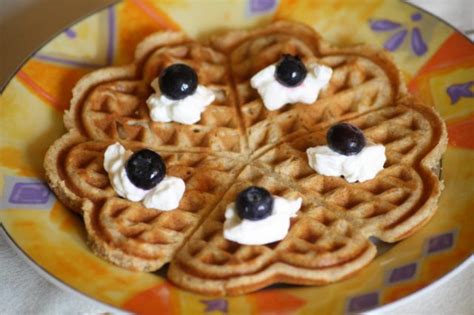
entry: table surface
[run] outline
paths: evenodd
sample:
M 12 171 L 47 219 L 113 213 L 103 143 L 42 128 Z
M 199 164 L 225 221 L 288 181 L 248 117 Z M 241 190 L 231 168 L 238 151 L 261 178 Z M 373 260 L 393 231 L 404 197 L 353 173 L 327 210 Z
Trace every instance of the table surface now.
M 115 1 L 109 0 L 3 0 L 0 12 L 0 89 L 15 71 L 30 54 L 60 30 L 80 18 Z M 8 245 L 4 237 L 0 237 L 0 277 L 2 284 L 0 288 L 0 314 L 57 314 L 118 312 L 83 296 L 60 289 L 43 278 Z M 375 313 L 380 314 L 474 314 L 474 260 L 471 256 L 470 262 L 462 270 L 435 285 L 420 292 L 415 296 Z M 415 0 L 409 1 L 444 19 L 474 40 L 474 2 L 470 0 Z M 459 10 L 470 6 L 472 10 Z

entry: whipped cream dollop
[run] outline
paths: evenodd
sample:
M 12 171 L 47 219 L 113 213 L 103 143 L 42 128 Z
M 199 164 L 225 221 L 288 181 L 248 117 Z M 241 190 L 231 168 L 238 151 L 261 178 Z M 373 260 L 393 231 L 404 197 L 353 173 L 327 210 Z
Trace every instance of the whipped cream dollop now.
M 302 199 L 290 200 L 277 196 L 273 196 L 273 207 L 271 215 L 261 220 L 253 221 L 245 219 L 241 219 L 238 215 L 234 203 L 228 204 L 225 214 L 224 233 L 224 237 L 229 240 L 242 244 L 249 245 L 260 245 L 270 243 L 284 239 L 288 232 L 290 225 L 290 218 L 296 216 L 296 212 L 300 209 L 302 203 Z
M 185 190 L 185 182 L 180 178 L 169 176 L 165 176 L 162 181 L 158 183 L 155 187 L 149 190 L 145 190 L 137 187 L 130 181 L 127 175 L 125 167 L 128 160 L 133 153 L 118 143 L 107 146 L 104 156 L 104 167 L 108 174 L 112 186 L 117 194 L 122 197 L 134 202 L 143 201 L 144 207 L 167 211 L 172 210 L 177 208 Z
M 151 120 L 158 122 L 172 122 L 172 121 L 184 124 L 192 124 L 196 123 L 201 119 L 201 115 L 205 108 L 215 100 L 215 94 L 209 89 L 201 85 L 198 85 L 195 92 L 191 95 L 179 100 L 173 100 L 162 94 L 159 88 L 158 78 L 152 81 L 151 85 L 155 91 L 147 100 L 146 102 L 149 108 Z
M 310 166 L 319 174 L 327 176 L 343 176 L 348 182 L 353 183 L 357 181 L 362 182 L 374 178 L 380 170 L 381 171 L 386 160 L 384 145 L 368 144 L 357 154 L 353 155 L 346 155 L 340 154 L 334 151 L 326 145 L 309 148 L 307 150 L 308 161 Z
M 312 63 L 307 66 L 308 72 L 305 78 L 301 84 L 295 87 L 286 87 L 275 79 L 276 64 L 273 64 L 263 69 L 253 76 L 250 81 L 251 86 L 257 90 L 261 97 L 265 107 L 269 110 L 276 110 L 282 107 L 286 104 L 299 103 L 311 104 L 315 102 L 319 94 L 320 90 L 327 86 L 332 75 L 332 69 L 326 66 Z

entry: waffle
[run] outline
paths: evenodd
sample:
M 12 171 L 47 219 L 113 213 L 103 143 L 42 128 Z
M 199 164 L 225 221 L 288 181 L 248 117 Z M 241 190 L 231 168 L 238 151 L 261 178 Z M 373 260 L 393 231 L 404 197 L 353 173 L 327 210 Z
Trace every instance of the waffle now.
M 51 187 L 65 205 L 83 216 L 91 248 L 96 254 L 117 265 L 133 270 L 154 271 L 169 262 L 168 278 L 178 286 L 200 293 L 214 295 L 235 295 L 250 292 L 277 282 L 310 285 L 326 284 L 348 277 L 367 265 L 377 254 L 369 236 L 393 243 L 407 237 L 418 230 L 434 215 L 442 184 L 434 171 L 446 147 L 447 135 L 445 126 L 437 113 L 408 94 L 398 69 L 389 56 L 383 52 L 366 46 L 339 48 L 328 44 L 311 28 L 294 22 L 278 21 L 257 30 L 229 32 L 211 39 L 206 45 L 200 44 L 177 32 L 158 33 L 147 38 L 137 47 L 135 63 L 127 66 L 98 70 L 81 79 L 74 89 L 70 108 L 64 118 L 68 132 L 49 149 L 45 159 L 46 176 Z M 177 211 L 163 212 L 145 208 L 142 204 L 119 198 L 112 189 L 102 164 L 105 147 L 118 141 L 129 150 L 154 149 L 163 157 L 170 175 L 184 178 L 186 191 Z M 227 205 L 235 200 L 237 194 L 250 185 L 263 186 L 273 194 L 291 199 L 303 197 L 303 206 L 292 221 L 288 235 L 283 241 L 257 246 L 241 245 L 223 238 L 224 211 Z M 361 183 L 350 184 L 341 178 L 321 176 L 308 166 L 306 148 L 326 144 L 326 131 L 333 123 L 349 121 L 363 130 L 368 140 L 385 145 L 387 158 L 384 168 L 374 179 Z M 312 106 L 300 104 L 288 105 L 276 111 L 268 111 L 248 80 L 261 69 L 275 62 L 285 53 L 299 55 L 305 63 L 317 62 L 333 68 L 333 77 Z M 158 123 L 150 120 L 145 101 L 152 92 L 150 83 L 164 67 L 178 62 L 189 64 L 197 71 L 200 83 L 214 91 L 216 99 L 205 111 L 197 124 Z

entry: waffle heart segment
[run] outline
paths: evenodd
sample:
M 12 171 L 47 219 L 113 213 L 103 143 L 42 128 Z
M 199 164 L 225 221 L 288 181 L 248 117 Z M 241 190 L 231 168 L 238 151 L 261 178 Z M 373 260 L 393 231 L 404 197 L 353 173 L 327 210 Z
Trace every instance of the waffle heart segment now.
M 219 204 L 179 252 L 171 264 L 168 274 L 169 279 L 178 285 L 191 290 L 213 295 L 236 295 L 259 289 L 276 282 L 303 284 L 323 284 L 341 279 L 368 264 L 375 254 L 375 247 L 365 237 L 350 226 L 349 222 L 337 218 L 330 209 L 312 203 L 304 198 L 304 195 L 290 188 L 278 179 L 253 166 L 246 166 Z M 262 245 L 243 245 L 224 239 L 223 232 L 224 215 L 227 205 L 235 200 L 238 193 L 249 186 L 265 187 L 271 194 L 290 199 L 303 198 L 303 206 L 298 212 L 298 216 L 293 221 L 288 234 L 283 241 Z M 263 231 L 254 231 L 254 237 L 258 238 Z
M 370 142 L 384 145 L 387 159 L 383 169 L 374 179 L 360 183 L 349 183 L 344 178 L 324 176 L 317 173 L 309 166 L 306 152 L 308 148 L 327 144 L 326 129 L 320 130 L 295 137 L 269 150 L 258 157 L 256 163 L 279 175 L 287 184 L 313 196 L 320 202 L 330 208 L 341 217 L 346 218 L 367 236 L 375 236 L 387 242 L 396 241 L 414 233 L 434 214 L 436 203 L 443 187 L 438 178 L 439 159 L 446 146 L 446 128 L 435 111 L 409 97 L 395 106 L 382 108 L 346 121 L 359 127 Z
M 217 151 L 240 152 L 244 146 L 244 140 L 239 124 L 234 94 L 230 84 L 230 77 L 227 71 L 225 56 L 209 47 L 190 40 L 183 33 L 163 32 L 150 36 L 137 47 L 135 63 L 129 66 L 103 69 L 94 72 L 81 79 L 73 90 L 73 97 L 70 110 L 65 114 L 65 123 L 68 129 L 75 129 L 83 136 L 92 139 L 104 141 L 110 140 L 133 141 L 169 150 L 190 150 L 208 152 Z M 196 71 L 200 84 L 212 90 L 216 100 L 205 110 L 198 124 L 184 125 L 174 122 L 168 123 L 151 121 L 146 101 L 153 91 L 150 85 L 166 67 L 178 63 L 182 63 L 190 66 Z
M 104 168 L 104 152 L 111 143 L 85 139 L 78 135 L 70 135 L 60 139 L 47 154 L 48 164 L 47 172 L 50 185 L 61 201 L 75 211 L 83 215 L 90 245 L 96 254 L 120 266 L 134 270 L 151 271 L 156 270 L 171 260 L 175 252 L 183 243 L 186 238 L 199 224 L 218 202 L 235 177 L 240 166 L 232 159 L 200 153 L 159 152 L 167 167 L 167 174 L 184 179 L 186 190 L 177 209 L 172 211 L 161 211 L 147 208 L 140 202 L 133 202 L 119 197 L 112 187 L 107 173 Z M 144 143 L 132 142 L 124 145 L 132 152 L 144 148 Z

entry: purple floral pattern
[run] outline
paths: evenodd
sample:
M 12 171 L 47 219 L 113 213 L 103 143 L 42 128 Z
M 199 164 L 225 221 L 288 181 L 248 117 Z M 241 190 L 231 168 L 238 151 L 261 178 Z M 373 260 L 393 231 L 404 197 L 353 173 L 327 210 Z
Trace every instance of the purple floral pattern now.
M 268 12 L 275 8 L 276 4 L 276 0 L 250 0 L 249 4 L 250 6 L 250 13 L 255 14 L 259 14 Z
M 390 51 L 394 51 L 399 48 L 399 47 L 403 42 L 408 32 L 406 32 L 408 31 L 404 29 L 396 33 L 387 40 L 384 45 L 384 48 Z
M 64 31 L 65 35 L 70 38 L 72 39 L 76 37 L 77 36 L 76 32 L 72 29 L 70 28 L 66 28 Z
M 411 46 L 413 50 L 414 53 L 419 56 L 423 55 L 427 50 L 427 46 L 423 39 L 420 31 L 418 27 L 414 27 L 412 31 L 412 37 Z
M 453 105 L 457 103 L 462 97 L 468 98 L 472 98 L 474 97 L 474 93 L 471 88 L 474 86 L 474 81 L 469 81 L 465 83 L 455 84 L 454 84 L 448 87 L 446 91 L 449 96 L 451 100 L 451 105 Z
M 430 254 L 436 253 L 447 250 L 452 248 L 454 244 L 454 232 L 447 232 L 449 233 L 440 234 L 433 237 L 428 240 L 427 247 L 427 253 Z
M 201 300 L 201 304 L 202 302 L 206 307 L 204 311 L 205 313 L 212 312 L 216 312 L 227 313 L 228 311 L 228 304 L 227 300 L 223 299 L 215 299 L 211 300 Z
M 384 19 L 380 20 L 375 20 L 371 22 L 371 28 L 372 30 L 377 32 L 382 31 L 389 31 L 397 29 L 402 26 L 401 25 L 401 24 L 388 20 Z
M 351 298 L 348 303 L 347 308 L 348 313 L 358 313 L 360 312 L 369 310 L 374 308 L 379 305 L 380 301 L 379 294 L 378 292 L 372 292 L 370 293 L 357 296 Z
M 47 186 L 43 183 L 37 182 L 39 183 L 16 183 L 10 196 L 9 202 L 15 204 L 43 204 L 47 203 L 49 198 L 50 192 Z
M 417 265 L 417 263 L 411 263 L 406 265 L 393 269 L 389 274 L 388 282 L 391 284 L 396 283 L 403 281 L 410 280 L 416 275 Z
M 34 178 L 11 176 L 4 176 L 3 179 L 4 183 L 2 197 L 0 197 L 0 210 L 17 209 L 28 208 L 46 210 L 50 210 L 56 200 L 46 183 L 38 179 Z
M 397 50 L 404 42 L 409 33 L 411 36 L 411 49 L 414 54 L 418 56 L 424 55 L 428 49 L 427 45 L 424 40 L 419 27 L 415 26 L 411 27 L 402 25 L 401 23 L 387 19 L 378 19 L 369 21 L 371 30 L 375 32 L 395 32 L 384 42 L 384 48 L 387 50 L 392 52 Z M 422 19 L 422 15 L 418 11 L 411 16 L 411 20 L 414 24 Z

